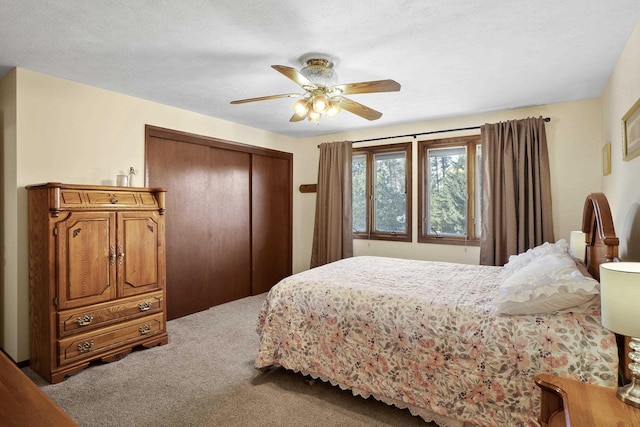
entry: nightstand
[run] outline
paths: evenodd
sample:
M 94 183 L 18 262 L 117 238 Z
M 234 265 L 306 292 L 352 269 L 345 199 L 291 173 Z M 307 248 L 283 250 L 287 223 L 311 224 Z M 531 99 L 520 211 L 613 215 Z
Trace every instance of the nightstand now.
M 640 410 L 621 402 L 616 396 L 616 389 L 603 387 L 547 374 L 542 374 L 535 377 L 535 382 L 542 389 L 539 423 L 544 427 L 557 427 L 561 426 L 570 427 L 604 427 L 608 426 L 625 427 L 634 427 L 640 426 Z
M 0 348 L 0 425 L 7 427 L 38 426 L 59 427 L 77 427 L 76 423 L 43 392 L 32 380 L 23 373 L 9 357 Z

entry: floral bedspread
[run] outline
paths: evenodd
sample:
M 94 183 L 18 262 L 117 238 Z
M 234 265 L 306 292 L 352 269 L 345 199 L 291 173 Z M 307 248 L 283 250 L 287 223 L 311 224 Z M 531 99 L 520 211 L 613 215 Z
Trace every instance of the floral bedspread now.
M 599 303 L 579 313 L 561 312 L 546 315 L 524 316 L 497 315 L 491 302 L 497 291 L 500 267 L 492 267 L 374 257 L 354 257 L 303 272 L 284 279 L 269 291 L 259 316 L 257 330 L 261 339 L 255 366 L 259 368 L 276 365 L 327 381 L 365 397 L 372 396 L 386 403 L 409 409 L 426 420 L 448 425 L 447 419 L 485 426 L 537 425 L 540 391 L 534 383 L 536 374 L 549 373 L 611 387 L 616 386 L 618 358 L 614 335 L 601 326 Z

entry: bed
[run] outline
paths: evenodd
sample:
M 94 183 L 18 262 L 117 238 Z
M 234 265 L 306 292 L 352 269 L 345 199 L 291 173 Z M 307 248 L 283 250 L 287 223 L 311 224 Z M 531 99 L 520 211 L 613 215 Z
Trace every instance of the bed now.
M 259 348 L 255 364 L 257 368 L 280 366 L 352 391 L 354 395 L 374 398 L 400 408 L 408 408 L 413 414 L 442 426 L 483 425 L 490 426 L 537 425 L 540 395 L 533 378 L 540 373 L 549 373 L 609 387 L 617 385 L 618 352 L 615 335 L 601 326 L 598 284 L 588 273 L 598 279 L 598 264 L 616 259 L 618 241 L 613 230 L 609 207 L 603 193 L 588 195 L 583 214 L 583 224 L 587 245 L 585 266 L 570 257 L 572 268 L 568 267 L 566 242 L 547 243 L 511 259 L 504 267 L 493 267 L 365 256 L 349 258 L 299 273 L 284 279 L 269 291 L 258 318 Z M 562 283 L 531 284 L 531 271 L 539 272 L 555 262 L 559 266 L 540 281 L 562 275 Z M 559 303 L 554 296 L 549 298 L 539 289 L 564 288 Z M 533 314 L 516 314 L 523 311 L 543 311 Z

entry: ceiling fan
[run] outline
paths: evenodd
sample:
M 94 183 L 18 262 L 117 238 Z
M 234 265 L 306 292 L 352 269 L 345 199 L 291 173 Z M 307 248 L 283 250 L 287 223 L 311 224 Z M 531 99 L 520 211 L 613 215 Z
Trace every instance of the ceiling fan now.
M 290 120 L 292 122 L 297 122 L 305 119 L 316 122 L 324 115 L 330 118 L 338 114 L 342 109 L 369 120 L 376 120 L 381 117 L 382 113 L 350 99 L 343 95 L 347 95 L 380 92 L 388 92 L 399 91 L 401 87 L 399 83 L 391 79 L 344 84 L 337 84 L 337 74 L 333 68 L 335 60 L 328 55 L 315 53 L 311 53 L 301 56 L 300 61 L 304 67 L 299 71 L 294 68 L 282 65 L 272 65 L 272 68 L 289 78 L 305 90 L 305 93 L 291 93 L 236 100 L 230 104 L 239 104 L 281 98 L 300 98 L 293 105 L 294 113 Z

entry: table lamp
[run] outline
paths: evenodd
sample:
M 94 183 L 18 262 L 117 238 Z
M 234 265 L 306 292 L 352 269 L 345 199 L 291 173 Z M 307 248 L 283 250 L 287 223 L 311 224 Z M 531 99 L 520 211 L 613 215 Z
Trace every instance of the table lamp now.
M 569 250 L 572 256 L 581 260 L 584 262 L 586 255 L 586 244 L 585 233 L 581 231 L 571 231 L 570 233 Z
M 621 401 L 640 409 L 640 266 L 640 262 L 612 262 L 600 264 L 601 308 L 603 326 L 614 332 L 631 338 L 630 345 L 632 351 L 628 354 L 632 361 L 629 365 L 632 375 L 631 383 L 618 389 L 617 396 Z

